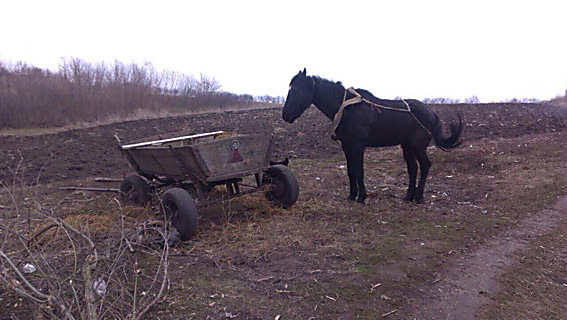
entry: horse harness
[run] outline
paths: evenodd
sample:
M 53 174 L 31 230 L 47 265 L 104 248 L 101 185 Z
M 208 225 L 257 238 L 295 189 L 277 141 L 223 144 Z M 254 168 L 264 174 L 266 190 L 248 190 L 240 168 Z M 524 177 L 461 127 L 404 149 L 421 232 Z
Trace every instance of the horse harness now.
M 333 140 L 337 140 L 336 137 L 335 132 L 341 120 L 343 115 L 344 109 L 348 106 L 362 102 L 369 104 L 374 110 L 380 112 L 380 109 L 384 109 L 402 112 L 406 112 L 410 114 L 423 129 L 431 136 L 433 135 L 415 115 L 412 111 L 409 104 L 403 99 L 400 100 L 406 105 L 406 109 L 402 109 L 389 107 L 378 104 L 369 100 L 365 98 L 357 92 L 354 88 L 351 87 L 345 90 L 342 103 L 339 109 L 335 115 L 331 128 L 330 133 Z M 347 91 L 354 95 L 354 97 L 346 100 Z

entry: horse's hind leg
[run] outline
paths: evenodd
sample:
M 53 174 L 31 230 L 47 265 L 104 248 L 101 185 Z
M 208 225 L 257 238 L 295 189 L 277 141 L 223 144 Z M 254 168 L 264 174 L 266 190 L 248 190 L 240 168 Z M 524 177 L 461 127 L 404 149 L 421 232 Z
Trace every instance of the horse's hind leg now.
M 410 201 L 414 200 L 416 191 L 417 164 L 415 155 L 412 149 L 407 142 L 402 145 L 403 155 L 405 160 L 407 164 L 407 169 L 409 177 L 409 183 L 407 193 L 403 201 Z
M 420 151 L 416 153 L 416 157 L 419 163 L 420 169 L 420 179 L 417 188 L 415 196 L 415 202 L 422 202 L 423 198 L 424 190 L 426 182 L 431 165 L 431 163 L 427 156 L 426 149 L 425 148 L 420 150 Z

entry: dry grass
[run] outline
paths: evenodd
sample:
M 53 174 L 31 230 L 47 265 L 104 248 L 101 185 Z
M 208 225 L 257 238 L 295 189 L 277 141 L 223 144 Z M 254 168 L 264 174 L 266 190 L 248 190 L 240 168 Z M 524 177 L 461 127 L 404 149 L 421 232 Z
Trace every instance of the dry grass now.
M 84 233 L 96 238 L 106 235 L 113 230 L 118 229 L 120 223 L 124 223 L 124 227 L 131 229 L 136 225 L 150 218 L 151 210 L 147 208 L 126 207 L 121 211 L 115 210 L 109 210 L 95 214 L 87 213 L 73 213 L 66 216 L 61 220 L 68 225 Z M 63 227 L 49 222 L 39 224 L 35 227 L 33 233 L 34 244 L 40 246 L 47 245 L 54 247 L 68 241 Z
M 172 250 L 171 290 L 167 299 L 150 314 L 154 318 L 170 318 L 180 314 L 197 319 L 209 317 L 270 318 L 280 315 L 284 318 L 373 318 L 396 309 L 400 318 L 410 318 L 412 305 L 418 297 L 419 289 L 435 280 L 440 266 L 450 255 L 467 252 L 508 228 L 513 228 L 518 220 L 552 203 L 557 196 L 567 192 L 562 178 L 567 169 L 563 155 L 565 134 L 560 132 L 505 139 L 483 139 L 468 142 L 466 146 L 451 153 L 443 153 L 435 149 L 428 149 L 433 166 L 426 190 L 426 203 L 419 205 L 402 203 L 406 181 L 405 166 L 399 148 L 368 151 L 366 158 L 367 206 L 345 201 L 348 191 L 345 164 L 343 156 L 324 159 L 293 159 L 290 165 L 299 178 L 301 191 L 299 200 L 289 211 L 272 207 L 260 193 L 220 203 L 200 211 L 200 226 L 195 239 Z M 92 203 L 83 208 L 80 203 L 73 207 L 73 212 L 84 213 L 99 206 Z M 504 318 L 517 318 L 514 309 L 507 307 L 497 312 Z M 536 257 L 533 264 L 535 272 L 537 264 L 558 251 L 556 247 L 542 257 Z M 514 303 L 521 304 L 533 287 L 527 287 Z M 545 271 L 548 278 L 557 276 L 557 269 Z M 538 308 L 549 310 L 548 304 L 540 303 Z M 101 197 L 101 209 L 109 201 Z

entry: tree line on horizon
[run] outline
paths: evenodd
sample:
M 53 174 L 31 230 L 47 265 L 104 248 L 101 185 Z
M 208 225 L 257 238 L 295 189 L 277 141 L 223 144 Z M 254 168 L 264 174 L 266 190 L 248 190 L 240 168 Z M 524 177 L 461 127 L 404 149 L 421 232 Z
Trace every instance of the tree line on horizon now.
M 426 104 L 457 104 L 461 103 L 468 104 L 476 104 L 481 102 L 478 96 L 474 95 L 470 97 L 463 99 L 457 99 L 440 97 L 434 98 L 425 98 L 421 101 Z M 516 98 L 512 98 L 500 102 L 509 103 L 536 103 L 540 100 L 533 98 L 524 98 L 520 99 Z
M 215 78 L 201 74 L 197 77 L 179 72 L 156 70 L 152 64 L 148 63 L 142 65 L 134 63 L 127 64 L 117 61 L 111 64 L 104 63 L 92 64 L 77 58 L 63 59 L 57 71 L 46 70 L 21 62 L 10 65 L 0 62 L 0 128 L 14 128 L 62 126 L 73 123 L 103 121 L 110 118 L 127 118 L 133 114 L 152 113 L 156 114 L 206 111 L 211 108 L 222 109 L 223 107 L 246 108 L 255 103 L 283 103 L 283 98 L 266 95 L 257 97 L 247 94 L 235 94 L 221 90 L 221 85 Z

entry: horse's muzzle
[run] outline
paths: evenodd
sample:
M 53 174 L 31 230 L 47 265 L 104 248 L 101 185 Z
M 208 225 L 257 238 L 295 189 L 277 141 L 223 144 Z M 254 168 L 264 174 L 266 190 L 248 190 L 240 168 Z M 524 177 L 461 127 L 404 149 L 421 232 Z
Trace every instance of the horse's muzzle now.
M 282 113 L 282 119 L 287 122 L 290 123 L 294 122 L 292 121 L 294 120 L 289 117 L 289 115 L 288 117 L 286 113 Z

